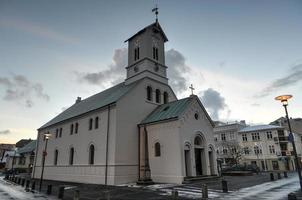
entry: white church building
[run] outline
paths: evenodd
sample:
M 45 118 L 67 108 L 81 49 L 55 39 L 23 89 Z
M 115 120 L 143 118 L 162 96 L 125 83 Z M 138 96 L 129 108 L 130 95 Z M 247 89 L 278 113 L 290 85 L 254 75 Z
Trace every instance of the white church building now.
M 133 182 L 140 182 L 181 183 L 188 177 L 217 175 L 216 154 L 214 148 L 213 123 L 198 97 L 195 95 L 179 100 L 168 83 L 167 72 L 168 68 L 165 64 L 165 44 L 168 40 L 157 19 L 156 22 L 144 28 L 128 39 L 128 65 L 126 69 L 127 75 L 125 81 L 99 93 L 82 100 L 78 98 L 74 104 L 38 129 L 37 148 L 32 177 L 40 178 L 42 170 L 42 156 L 47 142 L 47 154 L 45 158 L 44 179 L 73 182 L 115 185 Z M 49 139 L 44 138 L 46 133 L 52 134 Z

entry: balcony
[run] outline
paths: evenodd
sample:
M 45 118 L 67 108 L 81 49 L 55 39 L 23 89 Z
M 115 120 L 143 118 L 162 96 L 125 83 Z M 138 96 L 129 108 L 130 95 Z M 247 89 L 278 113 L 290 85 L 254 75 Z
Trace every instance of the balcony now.
M 280 143 L 287 143 L 288 141 L 288 137 L 286 136 L 281 136 L 279 137 L 278 138 Z

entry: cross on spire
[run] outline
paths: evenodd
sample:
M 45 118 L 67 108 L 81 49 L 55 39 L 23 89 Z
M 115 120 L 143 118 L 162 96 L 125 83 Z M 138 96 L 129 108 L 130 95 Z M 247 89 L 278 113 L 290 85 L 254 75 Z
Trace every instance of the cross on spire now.
M 155 12 L 156 18 L 156 22 L 158 22 L 158 13 L 159 15 L 158 9 L 160 8 L 157 7 L 157 3 L 155 7 L 155 8 L 152 9 L 152 12 Z
M 193 84 L 191 84 L 189 88 L 190 90 L 191 88 L 191 92 L 192 94 L 190 95 L 194 95 L 193 92 L 195 89 L 193 86 Z

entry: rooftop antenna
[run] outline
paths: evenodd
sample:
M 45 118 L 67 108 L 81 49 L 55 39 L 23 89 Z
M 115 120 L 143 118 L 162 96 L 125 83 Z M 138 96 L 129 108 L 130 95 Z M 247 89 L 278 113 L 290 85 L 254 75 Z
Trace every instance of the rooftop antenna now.
M 158 23 L 158 13 L 159 15 L 158 9 L 159 9 L 156 3 L 155 9 L 154 7 L 152 10 L 152 12 L 155 12 L 156 18 L 156 23 Z

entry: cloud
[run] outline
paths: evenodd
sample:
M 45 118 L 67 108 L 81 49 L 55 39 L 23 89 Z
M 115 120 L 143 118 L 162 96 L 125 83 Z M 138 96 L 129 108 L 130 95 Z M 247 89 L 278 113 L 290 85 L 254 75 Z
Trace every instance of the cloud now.
M 218 120 L 219 118 L 219 112 L 224 111 L 222 110 L 228 109 L 228 106 L 226 105 L 224 97 L 222 97 L 220 93 L 217 91 L 211 88 L 208 88 L 208 89 L 199 93 L 200 98 L 202 102 L 205 107 L 209 112 L 211 117 L 215 120 Z M 228 112 L 230 112 L 229 109 Z
M 50 97 L 45 93 L 44 92 L 43 86 L 39 83 L 33 83 L 28 80 L 25 76 L 21 75 L 13 75 L 13 77 L 9 79 L 10 78 L 4 77 L 0 77 L 0 88 L 1 86 L 4 88 L 5 92 L 3 97 L 3 100 L 10 101 L 22 102 L 26 107 L 32 107 L 34 104 L 34 97 L 47 101 L 49 101 Z
M 11 130 L 2 130 L 1 132 L 0 130 L 0 135 L 4 135 L 12 133 L 9 131 Z
M 259 95 L 255 95 L 255 97 L 262 98 L 260 97 L 265 97 L 269 95 L 273 92 L 280 89 L 291 86 L 296 84 L 302 80 L 302 64 L 297 64 L 290 69 L 288 74 L 285 76 L 281 78 L 274 80 L 270 85 L 266 87 L 261 91 Z
M 91 84 L 98 85 L 105 87 L 105 85 L 109 83 L 111 85 L 118 83 L 123 81 L 123 78 L 125 74 L 125 69 L 124 69 L 127 65 L 127 55 L 128 51 L 127 48 L 122 48 L 120 49 L 116 49 L 114 53 L 112 63 L 107 67 L 108 68 L 98 72 L 88 73 L 81 73 L 77 72 L 78 77 L 80 81 L 83 81 Z
M 0 26 L 3 26 L 15 29 L 21 31 L 33 34 L 34 35 L 48 39 L 57 41 L 67 43 L 75 44 L 79 42 L 79 39 L 69 36 L 67 36 L 56 31 L 52 30 L 48 27 L 41 25 L 35 24 L 31 22 L 22 19 L 12 18 L 4 18 L 0 19 Z
M 80 82 L 84 82 L 95 85 L 99 85 L 102 87 L 109 85 L 113 85 L 117 83 L 122 82 L 125 78 L 126 71 L 125 68 L 127 66 L 128 48 L 123 48 L 121 49 L 116 49 L 113 56 L 113 60 L 111 64 L 105 69 L 101 71 L 88 73 L 76 72 L 77 77 Z M 170 85 L 174 89 L 176 93 L 180 93 L 188 89 L 188 84 L 184 75 L 191 71 L 190 67 L 186 65 L 184 56 L 179 52 L 173 49 L 166 51 L 166 63 L 168 67 L 168 76 Z
M 191 72 L 191 68 L 184 62 L 186 61 L 184 56 L 178 51 L 173 49 L 171 49 L 166 52 L 166 63 L 168 67 L 168 71 L 169 83 L 171 86 L 175 91 L 175 92 L 179 94 L 187 90 L 188 90 L 188 85 L 187 79 L 184 74 Z

